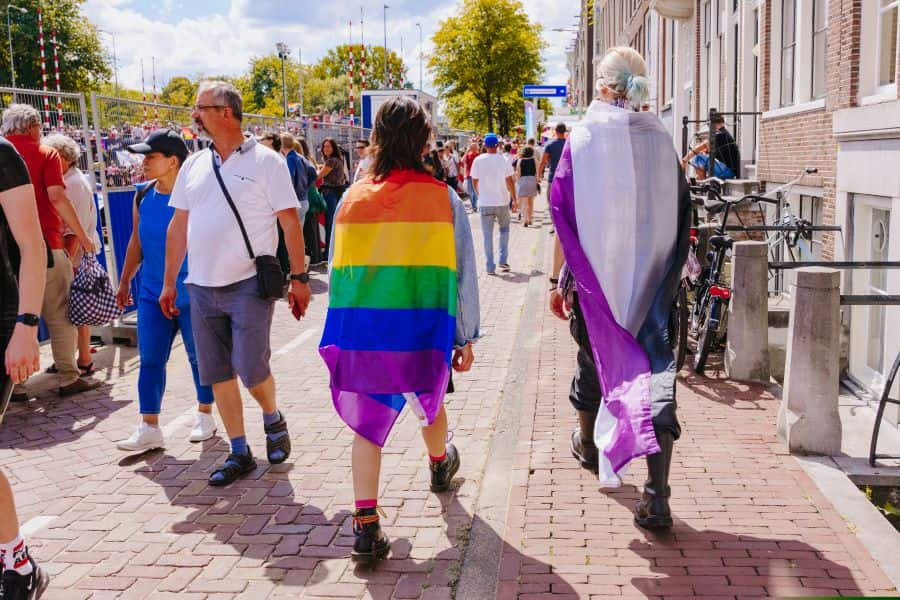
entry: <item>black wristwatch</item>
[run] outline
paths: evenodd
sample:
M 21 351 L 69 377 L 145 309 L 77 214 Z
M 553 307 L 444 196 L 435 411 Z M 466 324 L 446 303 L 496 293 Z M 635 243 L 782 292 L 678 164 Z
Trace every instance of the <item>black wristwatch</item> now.
M 309 274 L 305 272 L 298 274 L 290 274 L 290 281 L 297 281 L 301 283 L 308 284 L 310 280 Z
M 28 313 L 18 314 L 16 318 L 16 323 L 22 323 L 27 326 L 35 327 L 39 325 L 39 316 L 34 314 Z

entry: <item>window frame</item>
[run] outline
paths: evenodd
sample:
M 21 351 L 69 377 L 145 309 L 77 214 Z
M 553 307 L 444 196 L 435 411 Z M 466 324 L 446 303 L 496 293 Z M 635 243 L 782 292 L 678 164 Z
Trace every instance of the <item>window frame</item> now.
M 823 98 L 827 95 L 827 78 L 824 74 L 827 73 L 828 35 L 827 37 L 829 13 L 828 4 L 827 0 L 822 0 L 822 7 L 824 10 L 825 16 L 823 25 L 821 29 L 816 29 L 816 25 L 818 0 L 811 0 L 811 5 L 812 17 L 811 21 L 812 31 L 810 49 L 811 47 L 810 76 L 810 100 L 817 100 Z M 817 96 L 816 89 L 817 64 L 816 41 L 819 36 L 824 37 L 824 43 L 822 49 L 821 64 L 823 77 L 822 82 L 822 89 Z
M 781 0 L 780 22 L 779 83 L 779 90 L 778 99 L 780 107 L 793 106 L 796 102 L 797 44 L 797 13 L 799 6 L 799 0 Z M 785 53 L 787 49 L 791 51 L 790 96 L 786 100 L 785 91 Z M 792 6 L 791 17 L 791 44 L 785 44 L 786 23 L 785 12 L 787 6 Z
M 878 4 L 875 9 L 875 55 L 874 59 L 875 77 L 874 79 L 876 94 L 888 92 L 896 88 L 897 82 L 897 41 L 895 32 L 894 45 L 894 53 L 892 65 L 894 76 L 893 81 L 886 83 L 881 83 L 881 66 L 882 28 L 882 21 L 885 15 L 893 10 L 897 16 L 898 25 L 900 25 L 900 0 L 892 0 L 886 7 L 881 5 L 881 0 L 877 0 Z

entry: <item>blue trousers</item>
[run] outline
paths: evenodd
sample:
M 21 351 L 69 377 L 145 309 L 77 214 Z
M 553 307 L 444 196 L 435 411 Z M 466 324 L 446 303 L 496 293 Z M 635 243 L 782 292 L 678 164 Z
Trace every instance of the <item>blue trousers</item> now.
M 180 314 L 170 320 L 163 315 L 158 302 L 142 299 L 138 300 L 138 345 L 140 360 L 138 383 L 140 414 L 159 414 L 166 383 L 166 368 L 176 334 L 180 331 L 189 360 L 199 403 L 208 405 L 214 402 L 211 386 L 200 385 L 189 305 L 179 306 Z
M 473 210 L 477 210 L 477 193 L 475 192 L 473 180 L 471 177 L 466 177 L 466 184 L 467 192 L 470 198 L 471 205 Z

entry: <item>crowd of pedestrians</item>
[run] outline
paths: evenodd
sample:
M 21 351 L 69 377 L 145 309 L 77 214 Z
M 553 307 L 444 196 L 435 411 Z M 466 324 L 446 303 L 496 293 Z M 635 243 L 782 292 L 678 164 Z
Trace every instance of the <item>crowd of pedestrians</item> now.
M 218 429 L 211 407 L 216 406 L 231 447 L 227 458 L 209 473 L 210 486 L 227 486 L 258 466 L 245 433 L 241 383 L 259 405 L 267 462 L 279 465 L 292 455 L 287 415 L 279 410 L 270 363 L 270 338 L 275 302 L 284 298 L 299 321 L 311 302 L 305 234 L 320 212 L 330 264 L 328 310 L 319 351 L 328 369 L 334 410 L 354 433 L 352 462 L 354 561 L 370 565 L 388 554 L 391 543 L 381 526 L 378 500 L 382 449 L 400 412 L 407 403 L 421 421 L 433 493 L 446 492 L 461 463 L 460 451 L 447 441 L 446 394 L 453 392 L 453 374 L 470 370 L 480 332 L 479 297 L 472 231 L 461 188 L 482 227 L 487 275 L 511 271 L 508 240 L 515 212 L 525 228 L 533 225 L 535 200 L 547 169 L 551 214 L 557 235 L 550 311 L 568 321 L 579 352 L 570 396 L 579 423 L 570 440 L 572 456 L 608 485 L 619 485 L 621 469 L 634 458 L 647 457 L 648 480 L 634 518 L 644 528 L 671 527 L 668 479 L 674 443 L 680 434 L 674 393 L 675 367 L 666 335 L 669 309 L 686 255 L 688 208 L 685 180 L 669 138 L 656 116 L 640 110 L 648 94 L 645 61 L 631 48 L 613 48 L 599 65 L 597 97 L 572 137 L 563 123 L 543 148 L 489 133 L 474 139 L 462 155 L 454 142 L 437 142 L 425 110 L 409 97 L 390 98 L 378 111 L 370 140 L 356 142 L 357 169 L 334 138 L 323 140 L 319 165 L 305 141 L 287 133 L 248 137 L 242 125 L 242 96 L 230 82 L 206 81 L 199 86 L 192 117 L 207 146 L 191 155 L 180 131 L 158 129 L 126 149 L 142 157 L 146 182 L 137 186 L 132 208 L 133 228 L 114 301 L 121 307 L 137 304 L 140 369 L 137 389 L 140 419 L 135 430 L 117 444 L 123 451 L 140 452 L 166 445 L 159 423 L 169 357 L 176 335 L 181 334 L 193 375 L 198 407 L 190 441 L 209 440 Z M 0 348 L 5 349 L 5 386 L 22 383 L 39 368 L 36 329 L 39 314 L 47 324 L 62 397 L 94 389 L 88 331 L 79 332 L 67 317 L 66 306 L 78 254 L 98 252 L 97 215 L 89 185 L 77 168 L 78 146 L 60 135 L 41 140 L 39 113 L 26 105 L 12 105 L 3 113 L 0 146 Z M 11 488 L 0 472 L 0 559 L 3 599 L 19 588 L 37 598 L 47 586 L 48 576 L 34 563 L 18 530 Z M 635 247 L 643 239 L 655 239 L 652 249 Z

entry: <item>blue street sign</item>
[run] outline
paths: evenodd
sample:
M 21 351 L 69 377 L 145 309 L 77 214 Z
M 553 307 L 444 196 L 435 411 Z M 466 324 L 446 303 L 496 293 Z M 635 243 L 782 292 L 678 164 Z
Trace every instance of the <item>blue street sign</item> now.
M 563 85 L 525 85 L 523 88 L 523 96 L 527 98 L 542 97 L 567 97 L 567 86 Z

